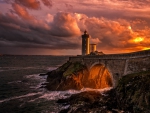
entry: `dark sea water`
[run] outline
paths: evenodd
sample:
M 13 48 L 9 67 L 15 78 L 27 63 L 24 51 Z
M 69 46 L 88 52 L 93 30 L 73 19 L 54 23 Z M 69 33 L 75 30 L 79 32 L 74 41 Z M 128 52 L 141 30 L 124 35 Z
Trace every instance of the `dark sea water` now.
M 39 76 L 40 73 L 45 73 L 56 68 L 64 63 L 68 60 L 68 56 L 0 56 L 0 113 L 53 113 L 58 112 L 61 108 L 55 101 L 59 98 L 64 97 L 63 93 L 65 92 L 55 92 L 48 91 L 44 88 L 40 88 L 42 83 L 46 82 L 46 76 Z

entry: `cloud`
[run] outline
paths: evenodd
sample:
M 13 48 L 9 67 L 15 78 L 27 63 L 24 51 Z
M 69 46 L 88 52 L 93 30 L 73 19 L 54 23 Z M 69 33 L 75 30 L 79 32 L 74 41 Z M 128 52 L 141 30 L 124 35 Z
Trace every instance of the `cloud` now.
M 52 1 L 50 0 L 41 0 L 45 6 L 50 7 L 52 7 Z
M 70 12 L 71 11 L 73 11 L 74 6 L 68 3 L 65 3 L 66 10 Z
M 15 3 L 19 4 L 31 9 L 36 9 L 36 10 L 40 8 L 40 2 L 37 0 L 15 0 Z
M 24 21 L 20 18 L 16 16 L 17 15 L 11 13 L 5 14 L 0 13 L 0 43 L 1 47 L 12 47 L 12 49 L 16 47 L 23 48 L 43 48 L 52 50 L 55 49 L 75 49 L 80 47 L 79 43 L 76 43 L 77 38 L 65 37 L 66 33 L 65 36 L 62 31 L 58 32 L 59 36 L 55 36 L 51 33 L 54 32 L 49 28 L 52 27 L 50 23 L 50 25 L 45 21 L 34 19 L 32 22 L 28 21 Z M 67 20 L 66 23 L 69 24 L 70 20 Z M 55 25 L 55 22 L 54 24 L 55 20 L 52 25 Z M 63 31 L 67 30 L 64 28 L 65 30 L 63 30 L 63 27 L 62 28 Z M 70 28 L 73 29 L 74 31 L 74 28 Z M 71 22 L 70 24 L 72 24 Z M 67 34 L 67 31 L 66 32 Z
M 68 1 L 70 0 L 64 0 L 60 3 L 65 2 L 73 6 L 73 11 L 71 10 L 69 11 L 75 12 L 88 15 L 90 17 L 102 17 L 110 19 L 115 19 L 122 18 L 126 20 L 133 20 L 139 18 L 143 19 L 147 18 L 147 22 L 149 20 L 150 16 L 149 14 L 150 10 L 149 6 L 150 2 L 149 0 L 144 1 L 140 0 L 81 0 L 83 1 L 76 0 L 73 2 Z M 65 11 L 65 8 L 61 5 L 59 5 L 59 7 L 61 11 Z M 89 8 L 90 6 L 90 10 Z M 76 6 L 78 7 L 75 7 Z
M 29 14 L 26 9 L 18 4 L 14 3 L 13 5 L 12 3 L 12 6 L 16 14 L 20 16 L 22 18 L 27 20 L 31 20 L 35 18 Z
M 14 4 L 18 4 L 23 7 L 27 8 L 31 10 L 31 9 L 36 10 L 43 8 L 40 6 L 42 6 L 41 3 L 45 4 L 43 5 L 48 7 L 51 8 L 52 6 L 52 1 L 50 0 L 3 0 L 1 1 L 0 2 L 1 3 Z
M 49 23 L 53 22 L 54 17 L 52 16 L 54 15 L 48 14 L 47 13 L 46 21 Z
M 138 20 L 132 21 L 128 21 L 124 19 L 119 19 L 111 20 L 106 18 L 100 17 L 102 18 L 93 17 L 89 17 L 84 14 L 77 14 L 76 12 L 75 17 L 76 19 L 79 27 L 82 31 L 85 29 L 88 31 L 91 36 L 91 43 L 96 43 L 98 47 L 99 50 L 103 50 L 108 52 L 108 50 L 117 51 L 115 50 L 122 52 L 122 50 L 126 51 L 127 50 L 128 52 L 132 50 L 136 51 L 139 49 L 144 49 L 145 47 L 149 47 L 150 39 L 148 42 L 149 35 L 150 37 L 149 27 L 140 29 L 139 28 L 138 26 L 140 26 L 144 23 L 147 24 L 143 21 Z M 143 38 L 143 40 L 140 40 L 139 37 Z M 137 40 L 139 41 L 134 41 Z
M 53 35 L 58 36 L 62 36 L 66 37 L 71 36 L 75 36 L 80 35 L 80 29 L 79 29 L 76 21 L 70 13 L 60 12 L 58 13 L 54 16 L 54 20 L 52 24 L 52 28 L 51 30 Z
M 22 19 L 11 13 L 5 14 L 0 13 L 0 41 L 1 47 L 7 47 L 34 48 L 43 48 L 52 50 L 55 49 L 67 49 L 65 50 L 74 49 L 79 49 L 80 51 L 81 45 L 81 38 L 82 32 L 86 29 L 91 36 L 91 43 L 96 43 L 97 45 L 98 50 L 106 52 L 115 51 L 119 52 L 126 51 L 130 51 L 142 49 L 149 47 L 150 39 L 149 41 L 150 35 L 150 28 L 148 27 L 143 28 L 145 29 L 136 29 L 137 24 L 138 26 L 144 23 L 143 21 L 138 20 L 132 21 L 130 22 L 123 19 L 110 20 L 110 19 L 103 18 L 89 17 L 85 14 L 71 13 L 59 12 L 53 17 L 52 15 L 48 15 L 48 18 L 54 18 L 50 21 L 46 21 L 35 19 L 31 21 L 23 21 Z

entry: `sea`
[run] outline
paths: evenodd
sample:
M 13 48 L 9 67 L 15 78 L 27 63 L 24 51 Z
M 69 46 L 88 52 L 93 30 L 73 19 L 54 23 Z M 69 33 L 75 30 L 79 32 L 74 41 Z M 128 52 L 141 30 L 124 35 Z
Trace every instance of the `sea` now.
M 70 106 L 64 106 L 57 103 L 58 98 L 59 99 L 66 98 L 72 95 L 73 94 L 79 93 L 87 90 L 88 89 L 83 89 L 80 91 L 72 90 L 72 89 L 65 91 L 50 91 L 43 87 L 42 84 L 46 82 L 47 75 L 43 76 L 38 76 L 41 74 L 46 73 L 57 68 L 69 60 L 69 56 L 45 56 L 39 55 L 41 56 L 32 55 L 34 56 L 22 55 L 1 55 L 0 58 L 0 113 L 57 113 L 61 110 L 66 108 Z

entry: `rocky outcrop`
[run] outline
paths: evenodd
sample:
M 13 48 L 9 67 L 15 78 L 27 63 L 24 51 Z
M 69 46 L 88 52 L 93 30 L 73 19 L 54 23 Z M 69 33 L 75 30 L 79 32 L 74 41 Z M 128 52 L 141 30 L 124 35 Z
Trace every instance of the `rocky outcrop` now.
M 123 110 L 129 110 L 130 112 L 137 113 L 150 113 L 150 71 L 145 71 L 147 72 L 142 72 L 128 75 L 123 77 L 120 81 L 117 87 L 116 88 L 116 96 L 118 97 L 117 101 L 118 103 L 118 107 Z
M 48 82 L 49 82 L 46 87 L 47 89 L 52 90 L 63 90 L 74 89 L 79 90 L 83 88 L 87 83 L 86 82 L 88 81 L 85 81 L 87 77 L 89 72 L 88 73 L 88 69 L 85 66 L 78 62 L 75 63 L 67 62 L 57 69 L 47 73 L 48 74 L 47 81 Z
M 108 71 L 104 66 L 100 64 L 93 67 L 92 67 L 90 71 L 88 70 L 86 66 L 79 62 L 75 62 L 73 63 L 68 61 L 68 62 L 64 64 L 60 67 L 57 69 L 47 73 L 48 77 L 47 78 L 47 82 L 50 82 L 46 84 L 46 88 L 50 90 L 67 90 L 72 89 L 79 90 L 83 88 L 91 88 L 98 89 L 102 88 L 111 87 L 113 85 L 111 76 L 110 75 Z
M 114 90 L 110 90 L 112 91 L 105 92 L 105 94 L 101 94 L 100 92 L 96 92 L 92 91 L 84 92 L 77 94 L 75 94 L 70 97 L 66 99 L 61 99 L 57 101 L 57 103 L 61 103 L 61 104 L 65 103 L 66 105 L 69 104 L 70 106 L 68 108 L 61 111 L 59 112 L 62 113 L 116 113 L 120 111 L 118 110 L 116 104 L 117 106 L 117 102 L 115 97 L 114 96 L 115 93 Z
M 61 111 L 61 113 L 83 113 L 81 112 L 90 113 L 135 113 L 150 113 L 150 71 L 146 71 L 148 72 L 142 72 L 134 74 L 127 75 L 125 76 L 121 79 L 120 80 L 117 87 L 116 88 L 106 92 L 102 92 L 104 93 L 102 94 L 98 92 L 84 92 L 77 94 L 75 94 L 70 97 L 66 99 L 62 99 L 58 100 L 58 103 L 65 103 L 65 105 L 69 104 L 70 106 L 66 109 Z
M 124 76 L 120 79 L 116 88 L 109 91 L 105 92 L 102 94 L 98 92 L 84 92 L 77 94 L 75 94 L 70 97 L 66 99 L 64 99 L 58 100 L 58 103 L 62 103 L 64 105 L 70 105 L 69 108 L 63 110 L 60 112 L 79 113 L 84 112 L 89 113 L 87 112 L 93 113 L 97 112 L 104 113 L 119 113 L 123 112 L 124 113 L 150 113 L 150 71 L 144 71 L 138 73 L 126 75 Z M 111 77 L 108 71 L 103 65 L 99 64 L 93 66 L 89 71 L 86 66 L 79 62 L 68 62 L 63 65 L 57 69 L 47 73 L 48 76 L 47 79 L 46 88 L 50 90 L 63 90 L 74 89 L 79 90 L 86 87 L 91 88 L 97 88 L 97 89 L 109 87 L 113 85 Z

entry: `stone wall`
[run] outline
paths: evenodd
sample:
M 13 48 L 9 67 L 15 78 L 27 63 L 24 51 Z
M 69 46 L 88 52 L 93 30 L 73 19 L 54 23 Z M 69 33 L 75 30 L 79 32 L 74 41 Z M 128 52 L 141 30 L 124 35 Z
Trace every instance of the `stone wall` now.
M 118 54 L 113 54 L 99 55 L 92 55 L 80 56 L 70 57 L 69 60 L 72 61 L 85 59 L 89 58 L 87 59 L 124 59 L 137 58 L 150 56 L 150 50 L 146 50 L 142 51 L 134 52 L 130 53 Z
M 102 64 L 108 69 L 112 76 L 114 81 L 115 87 L 118 82 L 119 79 L 123 76 L 127 74 L 135 73 L 137 72 L 150 70 L 150 50 L 146 50 L 144 51 L 135 52 L 131 53 L 121 54 L 101 55 L 92 55 L 82 56 L 70 57 L 69 60 L 70 62 L 74 62 L 78 61 L 82 63 L 88 67 L 89 70 L 92 66 L 93 66 L 97 64 Z
M 106 66 L 109 70 L 113 77 L 114 83 L 116 87 L 116 83 L 117 84 L 119 79 L 124 75 L 124 72 L 126 60 L 122 59 L 117 59 L 119 60 L 115 59 L 117 60 L 113 60 L 109 59 L 111 60 L 107 60 Z
M 124 73 L 129 74 L 138 72 L 150 70 L 150 56 L 146 57 L 140 58 L 134 58 L 128 59 L 127 66 L 128 64 L 126 72 Z

